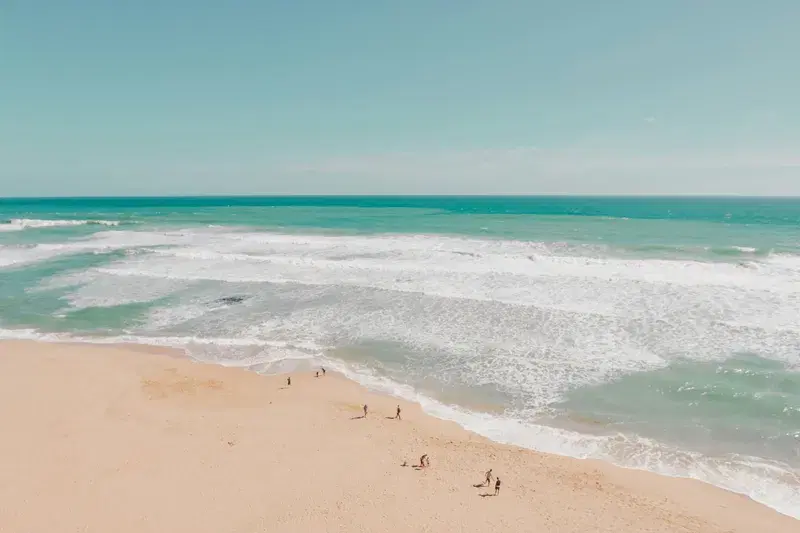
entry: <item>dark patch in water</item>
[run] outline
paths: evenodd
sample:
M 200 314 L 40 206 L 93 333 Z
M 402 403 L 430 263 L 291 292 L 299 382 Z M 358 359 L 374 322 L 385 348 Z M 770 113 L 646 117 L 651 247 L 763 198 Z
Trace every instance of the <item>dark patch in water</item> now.
M 247 299 L 247 296 L 236 295 L 234 296 L 229 296 L 220 298 L 215 302 L 228 305 L 232 305 L 241 303 Z
M 459 251 L 452 251 L 451 253 L 458 255 L 473 257 L 480 257 L 480 255 L 476 253 L 467 252 Z

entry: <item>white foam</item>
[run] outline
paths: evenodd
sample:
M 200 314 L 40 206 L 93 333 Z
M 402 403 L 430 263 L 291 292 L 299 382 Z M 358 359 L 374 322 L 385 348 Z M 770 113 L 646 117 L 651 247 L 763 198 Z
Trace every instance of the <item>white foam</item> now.
M 74 240 L 61 243 L 47 243 L 32 245 L 0 245 L 0 267 L 13 267 L 30 264 L 51 259 L 62 256 L 86 253 L 107 253 L 119 250 L 134 250 L 142 248 L 191 243 L 193 234 L 186 232 L 166 232 L 162 233 L 126 231 L 104 231 L 93 234 L 90 238 Z
M 137 303 L 150 302 L 185 290 L 193 284 L 187 281 L 164 279 L 150 279 L 146 284 L 135 278 L 104 275 L 93 268 L 88 270 L 77 272 L 51 278 L 40 284 L 37 290 L 49 290 L 59 288 L 72 288 L 72 292 L 68 293 L 64 298 L 70 305 L 71 309 L 83 309 L 93 307 L 109 307 Z
M 329 236 L 292 236 L 273 234 L 197 232 L 188 237 L 178 233 L 162 239 L 172 243 L 100 269 L 106 275 L 191 281 L 206 280 L 240 283 L 289 283 L 322 286 L 353 286 L 442 297 L 502 303 L 594 315 L 652 320 L 687 315 L 702 325 L 713 321 L 794 330 L 800 330 L 800 264 L 777 256 L 749 268 L 734 264 L 685 261 L 629 260 L 563 255 L 563 247 L 538 243 L 416 236 L 347 237 Z
M 166 262 L 173 259 L 175 267 L 169 274 L 174 277 L 184 276 L 231 281 L 270 281 L 256 274 L 257 269 L 282 267 L 295 269 L 300 273 L 308 269 L 323 270 L 343 276 L 363 271 L 380 272 L 403 279 L 432 273 L 482 277 L 495 275 L 516 276 L 534 280 L 550 278 L 607 281 L 624 281 L 675 285 L 688 287 L 703 286 L 738 287 L 787 293 L 800 293 L 797 280 L 800 273 L 800 263 L 791 264 L 785 259 L 771 257 L 754 269 L 735 264 L 686 261 L 626 259 L 597 257 L 596 247 L 514 241 L 502 241 L 433 236 L 305 236 L 204 229 L 172 232 L 144 232 L 118 231 L 97 233 L 88 239 L 56 245 L 39 245 L 45 250 L 50 246 L 53 253 L 77 253 L 95 250 L 109 250 L 147 247 L 161 247 L 154 251 Z M 247 263 L 252 267 L 248 271 L 241 265 L 236 272 L 209 272 L 201 267 L 211 264 Z M 154 269 L 151 276 L 164 276 L 163 272 Z M 148 275 L 147 268 L 137 274 Z
M 28 229 L 77 226 L 88 225 L 118 226 L 121 223 L 118 221 L 100 220 L 61 220 L 39 219 L 12 219 L 6 222 L 0 223 L 0 232 L 6 231 L 20 231 Z
M 511 390 L 532 410 L 548 405 L 572 388 L 601 383 L 621 374 L 657 368 L 678 356 L 703 360 L 723 358 L 734 352 L 754 352 L 794 365 L 800 344 L 800 304 L 794 275 L 779 263 L 784 281 L 768 261 L 755 271 L 730 265 L 677 261 L 669 268 L 689 271 L 690 283 L 672 283 L 637 272 L 657 269 L 667 261 L 614 260 L 615 268 L 626 269 L 624 275 L 606 280 L 608 260 L 567 256 L 562 245 L 426 236 L 303 236 L 225 231 L 106 232 L 64 246 L 95 250 L 125 248 L 139 251 L 109 265 L 49 282 L 76 285 L 65 297 L 72 308 L 120 305 L 171 296 L 172 305 L 152 310 L 138 329 L 144 334 L 176 331 L 220 337 L 244 337 L 324 344 L 355 343 L 362 339 L 403 345 L 419 353 L 434 353 L 436 369 L 467 385 L 493 383 Z M 254 300 L 225 312 L 212 302 L 227 295 L 229 284 L 244 284 Z M 554 268 L 559 261 L 576 262 L 591 275 L 581 276 Z M 209 280 L 214 282 L 206 293 L 192 283 Z M 275 314 L 280 302 L 287 302 L 287 311 Z
M 607 258 L 571 255 L 579 251 L 581 247 L 513 241 L 497 241 L 431 236 L 382 236 L 360 237 L 282 235 L 269 233 L 220 232 L 210 233 L 197 232 L 193 235 L 189 246 L 184 235 L 174 235 L 170 247 L 160 249 L 156 253 L 189 263 L 247 263 L 254 267 L 266 268 L 264 264 L 289 267 L 300 270 L 311 268 L 320 270 L 354 272 L 365 270 L 412 276 L 431 273 L 455 273 L 474 276 L 497 275 L 512 275 L 539 279 L 549 277 L 641 282 L 687 286 L 746 287 L 759 290 L 798 292 L 797 277 L 800 272 L 800 262 L 792 268 L 769 269 L 771 258 L 758 269 L 749 269 L 737 264 L 682 261 Z M 223 271 L 218 274 L 186 271 L 186 276 L 203 276 L 230 281 L 264 281 L 253 273 L 233 272 L 230 280 Z M 177 268 L 173 275 L 182 275 Z
M 0 245 L 0 268 L 5 267 L 12 267 L 28 263 L 31 263 L 47 259 L 56 255 L 46 250 L 37 247 L 13 246 Z
M 195 347 L 215 346 L 222 347 L 257 347 L 280 350 L 293 349 L 309 358 L 321 353 L 326 348 L 307 342 L 299 346 L 293 346 L 285 342 L 267 340 L 255 338 L 229 338 L 186 336 L 168 336 L 120 335 L 97 337 L 71 334 L 67 333 L 43 333 L 31 328 L 11 329 L 0 328 L 0 340 L 27 340 L 56 343 L 82 343 L 107 345 L 114 344 L 134 344 L 188 349 Z M 219 360 L 214 362 L 227 366 L 248 366 L 240 361 Z
M 793 364 L 800 342 L 800 271 L 790 258 L 775 256 L 751 269 L 723 263 L 607 259 L 573 256 L 577 248 L 564 245 L 427 236 L 303 236 L 266 233 L 222 231 L 134 232 L 102 232 L 87 240 L 66 244 L 72 250 L 138 249 L 124 259 L 82 274 L 84 282 L 66 297 L 75 308 L 150 300 L 180 291 L 197 281 L 249 284 L 248 292 L 257 294 L 276 284 L 314 288 L 335 301 L 322 306 L 312 304 L 266 323 L 252 314 L 225 317 L 243 327 L 263 327 L 256 336 L 297 338 L 305 330 L 321 337 L 346 332 L 350 340 L 359 337 L 397 342 L 424 350 L 437 349 L 451 354 L 492 353 L 497 366 L 511 369 L 495 379 L 515 380 L 518 372 L 532 375 L 531 385 L 541 389 L 542 380 L 562 382 L 548 393 L 542 393 L 535 403 L 550 401 L 560 390 L 631 371 L 652 368 L 679 354 L 699 359 L 722 358 L 735 351 L 753 351 Z M 189 294 L 176 305 L 193 305 L 190 317 L 187 310 L 161 312 L 148 323 L 157 329 L 204 317 L 207 311 Z M 198 322 L 220 334 L 240 334 L 239 330 L 226 331 L 223 324 Z M 261 319 L 270 314 L 270 301 L 259 308 L 248 308 L 248 314 L 260 309 Z M 538 373 L 529 368 L 530 354 L 536 354 Z

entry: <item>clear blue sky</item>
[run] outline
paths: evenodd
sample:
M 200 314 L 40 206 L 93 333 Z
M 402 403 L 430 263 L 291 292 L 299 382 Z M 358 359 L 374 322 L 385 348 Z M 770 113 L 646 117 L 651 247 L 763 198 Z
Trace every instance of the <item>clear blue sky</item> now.
M 327 0 L 141 0 L 134 2 L 87 0 L 11 0 L 0 3 L 0 195 L 344 193 L 681 193 L 800 194 L 800 0 L 621 0 L 617 1 Z

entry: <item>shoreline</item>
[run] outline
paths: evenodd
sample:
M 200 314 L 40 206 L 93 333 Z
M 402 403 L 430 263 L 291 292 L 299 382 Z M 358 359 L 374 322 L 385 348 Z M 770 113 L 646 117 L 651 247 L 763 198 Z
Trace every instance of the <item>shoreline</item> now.
M 11 437 L 0 444 L 3 474 L 0 478 L 0 521 L 21 532 L 84 529 L 88 531 L 280 531 L 292 528 L 308 531 L 498 531 L 682 531 L 725 532 L 796 531 L 798 521 L 743 496 L 694 479 L 669 477 L 590 459 L 575 459 L 497 443 L 455 424 L 424 413 L 420 405 L 371 391 L 337 373 L 315 379 L 313 371 L 292 374 L 292 386 L 286 386 L 284 375 L 265 376 L 242 369 L 197 362 L 177 350 L 157 346 L 0 341 L 0 400 L 5 406 L 0 421 Z M 485 490 L 474 487 L 489 467 L 503 479 L 500 497 L 481 497 Z M 431 469 L 415 470 L 401 463 L 415 464 L 424 452 L 431 457 Z M 369 404 L 368 419 L 359 419 L 362 404 Z M 389 420 L 398 404 L 404 420 Z M 52 509 L 46 516 L 36 510 Z
M 507 427 L 498 432 L 496 425 L 486 426 L 485 413 L 494 417 L 499 414 L 491 410 L 462 404 L 451 405 L 393 381 L 354 371 L 339 360 L 323 358 L 315 364 L 325 364 L 329 369 L 370 392 L 420 406 L 425 415 L 444 422 L 456 424 L 459 428 L 498 444 L 516 447 L 528 451 L 583 461 L 595 461 L 623 469 L 646 472 L 659 476 L 697 481 L 727 492 L 748 498 L 780 514 L 800 521 L 792 495 L 798 494 L 800 480 L 791 472 L 784 469 L 792 466 L 755 456 L 757 463 L 747 462 L 738 463 L 731 475 L 728 460 L 721 455 L 705 456 L 700 453 L 652 441 L 661 448 L 656 452 L 670 456 L 670 461 L 659 463 L 625 460 L 618 457 L 629 457 L 625 452 L 615 455 L 593 453 L 583 454 L 580 449 L 569 448 L 570 437 L 607 439 L 610 435 L 592 432 L 591 428 L 552 424 L 534 424 L 529 427 L 545 431 L 541 433 L 526 434 L 511 427 L 510 438 Z M 189 346 L 167 343 L 151 343 L 149 339 L 119 337 L 103 338 L 86 338 L 49 334 L 45 337 L 0 337 L 0 344 L 7 342 L 23 342 L 118 348 L 132 351 L 164 355 L 197 363 L 232 368 L 267 376 L 282 376 L 287 372 L 281 371 L 265 374 L 249 365 L 229 364 L 204 360 L 193 355 Z M 764 497 L 764 492 L 750 491 L 748 487 L 762 487 L 763 480 L 758 476 L 759 469 L 768 469 L 779 468 L 787 477 L 778 478 L 779 488 L 790 491 L 780 498 Z M 517 420 L 499 417 L 501 424 L 518 424 Z M 316 368 L 310 361 L 301 360 L 301 367 Z M 562 439 L 566 439 L 567 449 L 561 449 Z M 531 437 L 536 443 L 529 444 Z M 731 482 L 735 487 L 725 486 Z

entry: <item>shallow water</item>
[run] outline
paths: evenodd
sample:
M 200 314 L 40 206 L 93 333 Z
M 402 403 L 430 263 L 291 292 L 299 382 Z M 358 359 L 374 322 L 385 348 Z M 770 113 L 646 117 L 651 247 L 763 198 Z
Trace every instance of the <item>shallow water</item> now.
M 717 362 L 681 361 L 661 369 L 628 375 L 613 382 L 574 390 L 567 394 L 564 400 L 553 405 L 560 417 L 591 419 L 597 433 L 628 432 L 635 433 L 676 446 L 686 446 L 710 454 L 735 453 L 759 457 L 770 457 L 800 467 L 800 451 L 796 445 L 800 436 L 800 373 L 788 370 L 784 364 L 750 355 L 741 355 Z

